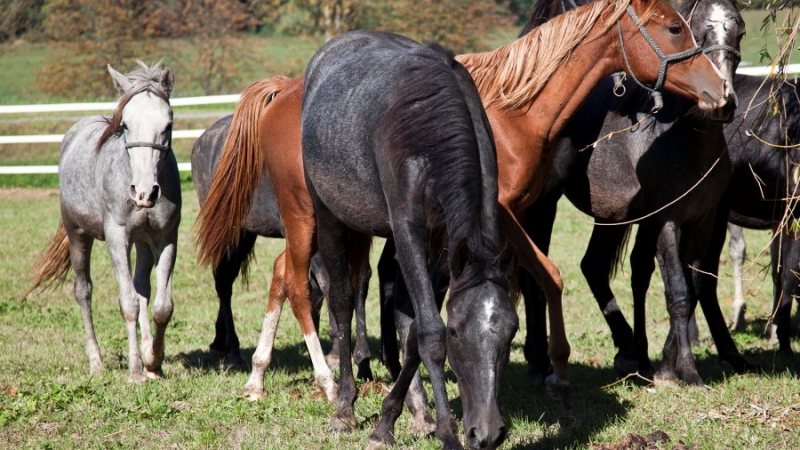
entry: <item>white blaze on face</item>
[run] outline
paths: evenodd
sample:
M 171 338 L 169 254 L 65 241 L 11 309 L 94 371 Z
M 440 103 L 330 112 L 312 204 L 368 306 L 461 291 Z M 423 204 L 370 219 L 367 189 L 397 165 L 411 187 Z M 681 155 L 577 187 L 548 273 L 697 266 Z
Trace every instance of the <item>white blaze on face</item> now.
M 493 329 L 493 318 L 495 307 L 494 302 L 488 302 L 483 305 L 484 310 L 481 327 L 483 331 L 489 331 Z
M 735 26 L 735 18 L 731 16 L 728 10 L 718 5 L 712 5 L 707 24 L 711 26 L 707 31 L 710 40 L 707 45 L 722 45 L 726 44 L 725 37 L 731 30 L 728 28 Z M 731 81 L 733 78 L 733 74 L 728 72 L 728 68 L 723 62 L 727 55 L 725 51 L 718 51 L 714 60 L 711 61 L 717 66 L 725 79 Z

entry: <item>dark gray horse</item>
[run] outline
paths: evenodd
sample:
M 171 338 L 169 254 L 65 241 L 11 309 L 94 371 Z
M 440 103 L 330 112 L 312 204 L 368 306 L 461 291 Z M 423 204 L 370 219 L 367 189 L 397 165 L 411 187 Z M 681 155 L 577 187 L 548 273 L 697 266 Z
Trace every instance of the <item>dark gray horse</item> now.
M 800 98 L 795 84 L 787 81 L 775 81 L 753 76 L 737 75 L 733 81 L 742 101 L 734 121 L 724 128 L 733 167 L 733 176 L 722 200 L 722 208 L 708 254 L 709 260 L 706 269 L 716 274 L 725 236 L 725 219 L 736 225 L 756 229 L 773 229 L 776 235 L 772 242 L 773 292 L 774 330 L 782 352 L 791 353 L 790 336 L 790 316 L 793 300 L 800 292 L 797 275 L 800 265 L 800 241 L 797 237 L 797 224 L 800 214 L 795 205 L 798 194 L 798 166 L 800 160 Z M 733 329 L 743 326 L 744 302 L 740 292 L 734 305 Z M 733 242 L 736 234 L 732 232 L 731 256 L 740 255 L 738 266 L 740 272 L 744 249 L 744 240 Z M 709 278 L 706 294 L 716 299 L 716 279 Z
M 211 351 L 224 355 L 226 364 L 240 367 L 244 362 L 240 349 L 240 344 L 235 328 L 231 306 L 233 285 L 240 272 L 246 283 L 253 248 L 257 237 L 283 238 L 285 234 L 274 192 L 266 170 L 263 175 L 246 219 L 238 245 L 229 247 L 213 271 L 216 292 L 219 299 L 219 308 L 215 326 L 215 337 L 210 346 Z M 231 124 L 232 116 L 226 116 L 213 124 L 200 136 L 193 146 L 191 158 L 192 175 L 199 202 L 202 206 L 210 188 L 215 170 L 218 165 Z M 354 359 L 358 367 L 358 378 L 373 379 L 369 363 L 371 356 L 366 334 L 365 303 L 370 270 L 369 265 L 361 276 L 360 291 L 356 305 L 357 335 Z M 319 315 L 323 297 L 329 283 L 327 272 L 316 254 L 311 263 L 311 274 L 313 315 L 318 329 Z M 338 366 L 338 331 L 334 320 L 329 320 L 329 336 L 333 345 L 328 357 L 329 364 Z
M 64 281 L 70 267 L 75 271 L 75 296 L 80 308 L 87 336 L 86 350 L 92 374 L 103 369 L 103 364 L 92 321 L 91 308 L 92 283 L 90 275 L 90 255 L 95 239 L 105 240 L 120 290 L 120 309 L 127 330 L 129 381 L 137 382 L 160 376 L 164 352 L 164 335 L 173 311 L 171 287 L 173 269 L 176 257 L 178 227 L 180 220 L 181 196 L 178 168 L 171 146 L 173 115 L 168 99 L 174 84 L 173 71 L 158 64 L 151 67 L 137 60 L 140 69 L 125 75 L 107 67 L 121 96 L 112 118 L 96 116 L 83 119 L 71 128 L 62 140 L 59 167 L 61 222 L 52 243 L 35 267 L 39 270 L 31 290 Z M 155 335 L 151 333 L 148 309 L 151 291 L 150 275 L 154 265 L 156 269 L 156 293 L 153 308 Z M 131 279 L 130 252 L 136 246 L 136 274 Z M 137 343 L 137 319 L 141 330 L 141 357 Z
M 463 422 L 468 445 L 491 449 L 504 441 L 506 432 L 497 402 L 503 371 L 508 361 L 511 340 L 518 326 L 514 307 L 507 294 L 507 280 L 500 266 L 497 206 L 497 164 L 491 133 L 479 96 L 468 72 L 445 52 L 396 35 L 353 31 L 331 40 L 316 53 L 306 70 L 302 120 L 303 164 L 316 215 L 319 251 L 331 275 L 330 304 L 342 334 L 338 406 L 332 424 L 337 429 L 356 425 L 353 406 L 357 394 L 349 361 L 349 325 L 352 315 L 352 272 L 366 262 L 371 236 L 393 237 L 398 261 L 416 312 L 402 370 L 383 406 L 383 416 L 369 442 L 376 445 L 393 443 L 393 428 L 414 373 L 422 360 L 431 376 L 437 414 L 436 434 L 447 448 L 460 448 L 445 389 L 444 362 L 446 354 L 457 377 L 464 411 Z M 451 278 L 447 327 L 442 321 L 427 266 L 446 249 L 446 266 Z
M 664 362 L 655 376 L 661 380 L 682 380 L 690 384 L 703 385 L 702 380 L 696 370 L 689 342 L 689 318 L 697 299 L 693 288 L 698 274 L 689 267 L 700 267 L 709 238 L 716 205 L 728 183 L 731 170 L 721 123 L 710 120 L 694 112 L 691 105 L 676 96 L 664 93 L 662 110 L 653 115 L 647 92 L 630 82 L 623 84 L 625 92 L 609 78 L 605 84 L 596 89 L 588 102 L 565 129 L 557 147 L 554 167 L 544 194 L 527 213 L 526 226 L 535 242 L 544 249 L 548 249 L 557 200 L 564 194 L 579 209 L 595 218 L 596 222 L 581 268 L 612 332 L 613 340 L 619 351 L 615 358 L 615 367 L 621 374 L 650 368 L 644 322 L 644 300 L 654 268 L 655 253 L 663 276 L 670 322 L 670 331 L 664 349 Z M 678 10 L 687 20 L 697 41 L 730 82 L 739 61 L 738 45 L 745 29 L 736 4 L 730 0 L 696 0 L 682 3 Z M 618 307 L 608 279 L 628 230 L 628 226 L 601 226 L 606 223 L 639 222 L 639 232 L 632 256 L 632 281 L 636 325 L 632 331 Z M 533 374 L 547 371 L 547 359 L 540 349 L 546 340 L 544 323 L 531 323 L 541 317 L 542 304 L 523 282 L 529 326 L 525 349 Z M 721 357 L 739 370 L 749 367 L 724 327 L 711 329 Z M 707 317 L 722 318 L 718 305 L 714 300 L 701 303 Z M 538 10 L 534 15 L 544 17 L 554 12 Z

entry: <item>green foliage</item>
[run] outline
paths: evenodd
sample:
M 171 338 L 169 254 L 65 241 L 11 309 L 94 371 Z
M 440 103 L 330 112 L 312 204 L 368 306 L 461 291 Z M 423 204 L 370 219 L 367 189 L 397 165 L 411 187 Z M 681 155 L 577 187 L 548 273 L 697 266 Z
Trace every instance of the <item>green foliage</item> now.
M 499 25 L 510 25 L 506 13 L 498 11 L 496 2 L 492 0 L 402 0 L 391 2 L 384 2 L 377 0 L 372 3 L 377 21 L 376 28 L 409 36 L 421 42 L 437 42 L 457 52 L 476 50 L 482 37 Z
M 16 37 L 34 28 L 38 25 L 40 18 L 40 11 L 45 0 L 0 0 L 0 27 L 0 43 Z

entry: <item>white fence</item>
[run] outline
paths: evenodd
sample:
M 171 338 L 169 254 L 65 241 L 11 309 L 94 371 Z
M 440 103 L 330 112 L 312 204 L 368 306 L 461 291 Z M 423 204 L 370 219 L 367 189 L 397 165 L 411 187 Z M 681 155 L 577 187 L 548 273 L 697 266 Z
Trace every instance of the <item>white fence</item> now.
M 44 113 L 61 112 L 106 111 L 113 110 L 116 106 L 116 102 L 100 102 L 96 103 L 77 103 L 0 106 L 0 114 Z M 178 98 L 169 100 L 172 106 L 191 106 L 213 104 L 226 104 L 235 103 L 239 100 L 240 94 L 211 96 Z M 0 136 L 0 144 L 45 143 L 60 143 L 64 134 L 54 135 L 28 135 Z M 30 174 L 57 173 L 57 166 L 0 166 L 0 174 Z M 769 76 L 776 72 L 777 66 L 763 66 L 761 67 L 740 67 L 736 73 L 759 76 Z M 173 139 L 198 138 L 204 130 L 200 129 L 193 130 L 179 130 L 173 131 Z M 788 74 L 800 74 L 800 64 L 791 64 L 784 67 L 784 72 Z M 190 170 L 190 163 L 179 163 L 179 170 L 184 171 Z

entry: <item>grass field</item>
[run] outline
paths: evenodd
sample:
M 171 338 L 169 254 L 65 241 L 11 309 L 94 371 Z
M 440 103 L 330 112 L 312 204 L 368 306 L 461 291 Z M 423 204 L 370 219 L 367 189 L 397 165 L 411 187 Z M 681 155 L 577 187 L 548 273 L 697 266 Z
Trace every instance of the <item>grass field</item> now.
M 207 350 L 213 335 L 216 301 L 211 273 L 197 267 L 190 232 L 198 210 L 196 196 L 187 182 L 174 287 L 175 313 L 167 333 L 165 379 L 138 385 L 127 385 L 126 340 L 117 302 L 117 290 L 104 244 L 95 245 L 93 267 L 95 322 L 107 371 L 98 376 L 89 377 L 80 314 L 67 285 L 55 291 L 21 298 L 27 287 L 27 270 L 48 241 L 58 222 L 58 195 L 54 189 L 0 189 L 0 229 L 5 230 L 0 245 L 0 347 L 0 447 L 51 448 L 362 448 L 377 418 L 388 381 L 387 371 L 376 361 L 371 364 L 379 383 L 361 383 L 356 413 L 361 425 L 351 433 L 330 433 L 326 427 L 333 410 L 313 384 L 313 372 L 300 334 L 289 308 L 285 308 L 272 365 L 265 379 L 266 398 L 253 404 L 240 395 L 248 373 L 227 370 Z M 770 287 L 763 266 L 768 261 L 764 256 L 747 271 L 750 329 L 734 336 L 741 350 L 764 369 L 761 374 L 735 375 L 718 358 L 701 317 L 701 346 L 695 350 L 698 367 L 710 388 L 654 387 L 644 380 L 632 379 L 618 383 L 612 367 L 614 350 L 609 333 L 577 267 L 591 227 L 584 216 L 562 203 L 552 253 L 565 278 L 564 302 L 568 336 L 572 346 L 573 409 L 564 410 L 544 393 L 542 387 L 528 383 L 522 352 L 524 327 L 516 336 L 501 398 L 510 432 L 507 448 L 582 448 L 618 442 L 629 433 L 665 432 L 672 440 L 669 447 L 680 442 L 699 448 L 798 448 L 800 444 L 800 395 L 797 359 L 777 356 L 760 333 L 769 310 Z M 281 241 L 261 239 L 256 246 L 257 258 L 248 292 L 236 285 L 234 313 L 245 356 L 250 360 L 261 325 L 272 260 L 282 247 Z M 656 275 L 651 286 L 648 316 L 651 356 L 658 359 L 668 326 L 661 279 Z M 399 448 L 438 448 L 435 438 L 417 438 L 408 433 L 408 415 L 404 413 L 395 430 Z M 368 304 L 368 322 L 373 351 L 377 352 L 377 291 L 373 279 Z M 612 283 L 627 317 L 631 317 L 627 268 Z M 748 232 L 751 256 L 767 242 L 765 232 Z M 457 417 L 461 412 L 454 376 L 449 372 L 449 399 Z M 731 286 L 727 279 L 722 281 L 720 295 L 726 315 L 730 309 Z M 372 255 L 376 257 L 381 247 L 377 242 Z M 330 345 L 323 330 L 323 347 Z M 730 272 L 726 260 L 722 272 Z

